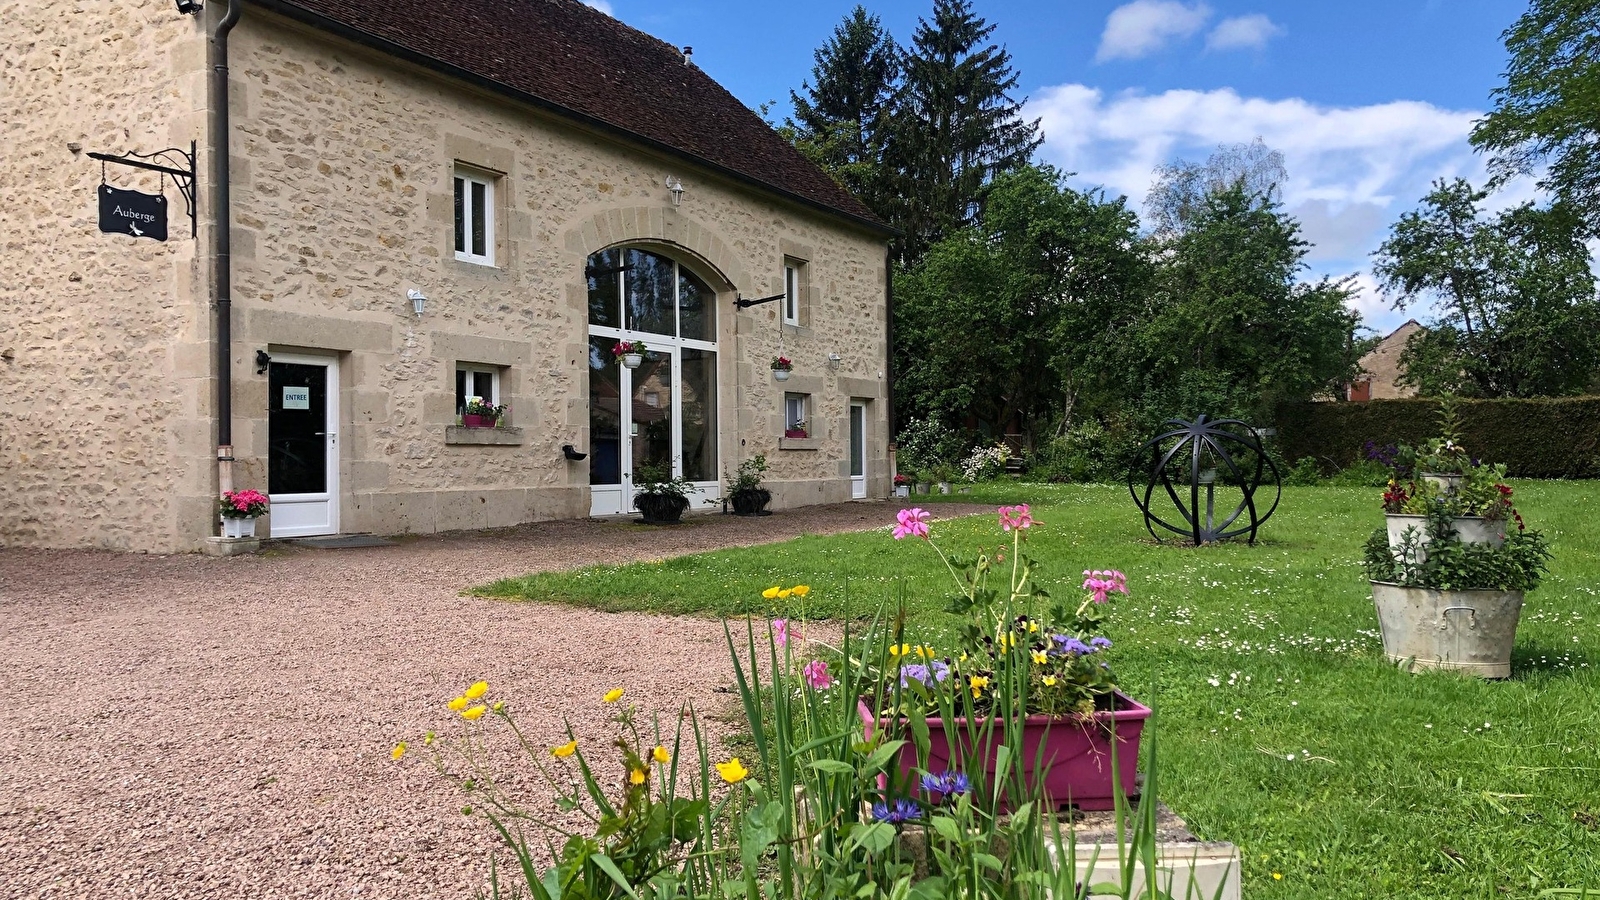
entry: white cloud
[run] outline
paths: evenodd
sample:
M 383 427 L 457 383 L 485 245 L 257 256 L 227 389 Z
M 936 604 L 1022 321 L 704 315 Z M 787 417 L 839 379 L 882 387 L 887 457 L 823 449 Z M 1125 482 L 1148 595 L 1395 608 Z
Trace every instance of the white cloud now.
M 610 3 L 605 0 L 583 0 L 584 3 L 608 15 L 614 16 L 614 12 Z
M 1186 38 L 1198 32 L 1213 14 L 1211 8 L 1203 2 L 1186 4 L 1172 0 L 1134 0 L 1113 10 L 1108 17 L 1096 57 L 1097 62 L 1118 59 L 1137 59 L 1159 50 L 1171 40 Z
M 1261 49 L 1273 38 L 1286 33 L 1284 28 L 1271 21 L 1266 15 L 1258 13 L 1229 18 L 1219 22 L 1206 38 L 1206 49 L 1213 51 L 1223 51 L 1239 49 Z
M 1323 106 L 1299 98 L 1269 99 L 1242 96 L 1232 90 L 1172 90 L 1157 94 L 1129 92 L 1112 95 L 1078 83 L 1035 90 L 1025 115 L 1041 118 L 1045 141 L 1040 156 L 1074 175 L 1073 182 L 1128 196 L 1132 207 L 1141 212 L 1156 166 L 1180 158 L 1203 162 L 1219 145 L 1247 143 L 1258 137 L 1284 155 L 1289 178 L 1284 187 L 1284 207 L 1302 222 L 1305 237 L 1317 245 L 1309 257 L 1313 275 L 1366 272 L 1370 256 L 1399 214 L 1414 208 L 1434 178 L 1463 176 L 1480 185 L 1484 179 L 1483 160 L 1474 154 L 1466 138 L 1477 111 L 1450 110 L 1415 100 L 1350 107 Z M 1358 305 L 1380 329 L 1392 316 L 1366 276 Z

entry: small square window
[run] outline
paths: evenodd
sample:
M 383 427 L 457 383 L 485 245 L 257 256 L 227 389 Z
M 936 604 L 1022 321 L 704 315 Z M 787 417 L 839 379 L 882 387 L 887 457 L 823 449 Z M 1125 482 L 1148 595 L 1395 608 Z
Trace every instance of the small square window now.
M 473 364 L 458 364 L 455 375 L 455 403 L 457 415 L 463 413 L 469 401 L 477 397 L 487 404 L 497 406 L 501 404 L 500 377 L 500 368 Z
M 806 264 L 802 261 L 786 257 L 784 268 L 784 285 L 783 318 L 784 324 L 799 326 L 802 322 L 806 283 Z
M 786 393 L 784 397 L 784 410 L 785 436 L 792 438 L 803 438 L 809 436 L 809 418 L 810 394 Z
M 454 247 L 456 260 L 494 266 L 494 196 L 495 182 L 491 177 L 457 168 L 454 174 Z

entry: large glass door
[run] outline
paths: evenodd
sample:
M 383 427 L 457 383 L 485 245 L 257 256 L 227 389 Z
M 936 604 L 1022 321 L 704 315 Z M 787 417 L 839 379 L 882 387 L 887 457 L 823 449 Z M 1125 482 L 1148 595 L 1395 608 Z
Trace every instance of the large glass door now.
M 851 495 L 853 499 L 864 499 L 867 495 L 866 468 L 866 408 L 864 403 L 852 402 L 850 406 L 850 431 L 849 448 L 851 487 Z
M 717 492 L 717 394 L 714 293 L 702 280 L 667 257 L 637 249 L 616 249 L 592 255 L 587 268 L 590 316 L 590 371 L 591 515 L 618 515 L 630 511 L 636 484 L 680 476 L 714 497 Z M 629 370 L 613 350 L 621 340 L 644 342 L 646 348 L 640 365 Z
M 273 538 L 334 534 L 339 531 L 338 364 L 334 358 L 275 355 L 270 365 L 268 425 L 268 486 L 271 532 Z

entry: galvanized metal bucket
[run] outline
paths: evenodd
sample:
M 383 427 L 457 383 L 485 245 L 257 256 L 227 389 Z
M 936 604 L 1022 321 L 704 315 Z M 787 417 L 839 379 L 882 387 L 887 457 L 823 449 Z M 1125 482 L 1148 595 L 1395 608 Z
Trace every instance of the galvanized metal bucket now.
M 1370 582 L 1386 657 L 1393 662 L 1410 662 L 1414 670 L 1435 669 L 1458 671 L 1490 678 L 1505 678 L 1511 675 L 1510 659 L 1524 598 L 1522 591 L 1473 590 L 1469 591 L 1448 591 L 1378 582 Z
M 1403 535 L 1407 530 L 1414 529 L 1417 536 L 1416 564 L 1421 565 L 1427 558 L 1426 546 L 1433 540 L 1427 532 L 1427 516 L 1389 513 L 1385 515 L 1389 547 L 1399 557 Z M 1503 546 L 1506 536 L 1507 520 L 1499 519 L 1492 521 L 1479 517 L 1458 517 L 1453 520 L 1453 526 L 1460 541 L 1467 544 L 1486 543 L 1498 548 Z

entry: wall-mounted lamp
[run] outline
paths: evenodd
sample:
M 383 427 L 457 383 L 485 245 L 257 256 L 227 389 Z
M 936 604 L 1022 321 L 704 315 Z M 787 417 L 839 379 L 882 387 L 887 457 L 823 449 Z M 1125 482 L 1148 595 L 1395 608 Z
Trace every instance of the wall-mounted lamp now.
M 175 0 L 177 11 L 183 15 L 196 15 L 203 10 L 203 4 L 197 0 Z
M 838 370 L 842 361 L 841 355 L 836 352 L 833 352 L 828 355 L 827 360 L 830 370 Z
M 420 319 L 424 315 L 427 299 L 421 290 L 413 288 L 408 290 L 407 295 L 412 304 L 413 310 L 416 317 Z
M 679 205 L 684 189 L 682 182 L 675 176 L 669 175 L 666 180 L 665 185 L 672 194 L 674 206 Z
M 259 375 L 265 374 L 270 366 L 271 362 L 271 357 L 265 350 L 257 349 L 255 356 L 256 373 Z
M 567 460 L 580 461 L 586 458 L 587 453 L 578 451 L 570 444 L 566 444 L 561 447 L 564 456 Z

